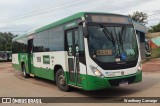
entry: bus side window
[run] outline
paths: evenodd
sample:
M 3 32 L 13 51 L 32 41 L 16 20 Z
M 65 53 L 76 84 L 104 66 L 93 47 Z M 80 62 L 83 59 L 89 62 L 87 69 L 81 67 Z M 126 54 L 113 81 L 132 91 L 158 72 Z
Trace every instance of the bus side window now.
M 67 32 L 67 48 L 68 54 L 69 56 L 73 56 L 73 43 L 72 32 Z
M 84 64 L 86 64 L 85 53 L 84 40 L 83 32 L 82 27 L 81 25 L 78 29 L 78 34 L 77 32 L 76 30 L 75 35 L 77 34 L 79 35 L 75 36 L 76 37 L 75 40 L 77 43 L 76 43 L 78 46 L 79 57 L 79 61 Z
M 82 27 L 79 27 L 78 34 L 77 32 L 78 35 L 76 39 L 75 37 L 75 41 L 77 38 L 77 43 L 79 47 L 79 54 L 80 56 L 84 56 L 85 52 L 84 43 L 84 38 L 83 34 Z

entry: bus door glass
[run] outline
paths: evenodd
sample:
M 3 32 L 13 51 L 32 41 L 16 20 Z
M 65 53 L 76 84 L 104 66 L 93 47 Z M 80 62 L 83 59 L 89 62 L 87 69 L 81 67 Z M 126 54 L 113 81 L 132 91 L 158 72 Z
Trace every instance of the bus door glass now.
M 33 69 L 33 39 L 29 39 L 28 42 L 28 65 L 29 73 L 30 73 L 34 74 Z
M 80 76 L 79 59 L 79 47 L 80 47 L 79 43 L 79 39 L 78 28 L 77 28 L 75 29 L 74 29 L 66 31 L 66 48 L 68 52 L 68 59 L 69 75 L 69 83 L 75 85 L 79 85 L 80 87 L 81 83 Z

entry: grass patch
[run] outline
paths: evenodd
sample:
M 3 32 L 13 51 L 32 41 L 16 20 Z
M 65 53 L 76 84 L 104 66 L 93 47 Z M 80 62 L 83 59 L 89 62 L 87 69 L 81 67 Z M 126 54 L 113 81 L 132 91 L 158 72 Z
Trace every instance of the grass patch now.
M 146 57 L 142 62 L 143 63 L 145 63 L 151 60 L 151 59 L 160 58 L 160 46 L 159 48 L 153 49 L 151 49 L 151 56 Z
M 159 58 L 160 56 L 160 46 L 159 48 L 153 49 L 151 51 L 151 58 Z

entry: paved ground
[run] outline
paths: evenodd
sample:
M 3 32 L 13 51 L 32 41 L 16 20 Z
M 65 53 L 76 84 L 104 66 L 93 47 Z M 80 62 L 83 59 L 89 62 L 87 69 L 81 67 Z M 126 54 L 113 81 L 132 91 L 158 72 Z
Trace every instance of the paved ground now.
M 0 63 L 0 96 L 3 97 L 11 97 L 9 96 L 16 97 L 91 97 L 95 96 L 97 97 L 108 96 L 112 98 L 113 96 L 116 97 L 160 97 L 160 59 L 158 59 L 150 62 L 148 62 L 143 65 L 143 70 L 146 72 L 143 72 L 143 82 L 136 84 L 131 85 L 124 87 L 113 88 L 104 90 L 96 91 L 86 91 L 75 89 L 73 89 L 69 92 L 65 92 L 59 91 L 55 83 L 51 81 L 44 80 L 39 78 L 32 78 L 26 79 L 22 77 L 21 73 L 17 72 L 11 67 L 11 63 Z M 89 105 L 87 104 L 74 104 L 68 103 L 58 104 L 58 103 L 53 106 L 61 105 L 66 106 L 83 105 Z M 99 103 L 101 104 L 97 104 L 101 106 L 108 105 L 125 105 L 123 104 L 109 104 Z M 138 105 L 145 105 L 145 106 L 149 105 L 156 106 L 160 106 L 160 104 L 135 104 Z M 40 104 L 42 106 L 49 106 L 54 104 Z M 90 102 L 90 105 L 94 106 L 98 105 L 94 103 L 91 104 Z M 31 104 L 34 106 L 38 106 L 40 105 Z M 4 106 L 8 106 L 8 104 L 4 105 L 3 103 Z M 128 105 L 134 105 L 132 104 L 125 104 Z M 154 70 L 151 73 L 150 70 Z

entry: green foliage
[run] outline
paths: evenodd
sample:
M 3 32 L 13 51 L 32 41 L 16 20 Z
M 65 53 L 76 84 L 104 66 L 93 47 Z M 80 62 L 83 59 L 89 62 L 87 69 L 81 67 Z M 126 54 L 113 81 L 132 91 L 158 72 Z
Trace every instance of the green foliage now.
M 156 32 L 160 32 L 160 23 L 158 23 L 158 24 L 150 27 L 148 31 L 149 32 L 151 33 Z
M 146 13 L 142 12 L 139 12 L 137 11 L 132 14 L 134 15 L 129 15 L 129 16 L 131 19 L 144 25 L 147 24 L 148 20 L 147 21 L 148 15 Z
M 11 51 L 12 49 L 12 39 L 18 35 L 15 35 L 9 32 L 10 33 L 3 32 L 5 33 L 0 32 L 0 51 Z

